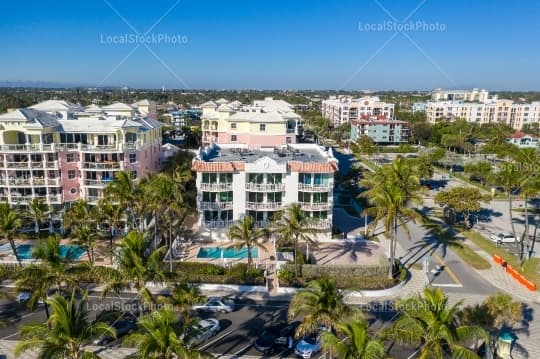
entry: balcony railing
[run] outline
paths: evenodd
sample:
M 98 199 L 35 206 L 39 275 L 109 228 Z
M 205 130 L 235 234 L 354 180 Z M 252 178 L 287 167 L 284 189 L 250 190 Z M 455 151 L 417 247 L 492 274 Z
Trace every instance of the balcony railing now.
M 83 165 L 83 169 L 91 169 L 112 170 L 117 169 L 119 170 L 122 168 L 122 164 L 118 162 L 109 162 L 111 163 L 105 162 L 98 162 L 100 163 L 94 162 L 84 162 Z
M 331 221 L 327 219 L 323 219 L 319 220 L 315 220 L 311 223 L 310 223 L 309 227 L 315 229 L 330 229 L 331 227 Z
M 232 183 L 201 183 L 200 189 L 203 191 L 231 191 L 232 189 Z
M 10 197 L 12 203 L 26 203 L 31 201 L 36 198 L 39 198 L 46 202 L 51 203 L 59 203 L 63 201 L 63 198 L 61 194 L 44 196 L 42 195 L 34 195 L 36 196 L 28 195 L 22 195 L 14 193 L 12 193 Z
M 255 227 L 258 228 L 266 228 L 270 222 L 271 221 L 265 220 L 258 220 L 260 221 L 255 221 Z
M 234 223 L 234 221 L 230 220 L 225 221 L 219 220 L 215 220 L 217 221 L 203 221 L 203 225 L 207 228 L 211 228 L 215 229 L 220 228 L 227 228 L 231 227 Z
M 285 184 L 281 183 L 282 184 L 268 184 L 250 183 L 246 183 L 246 190 L 251 191 L 265 192 L 270 191 L 268 192 L 284 191 L 285 189 Z
M 201 209 L 206 210 L 225 210 L 232 209 L 233 207 L 233 203 L 232 201 L 230 202 L 201 202 Z
M 85 186 L 98 187 L 103 187 L 107 186 L 111 181 L 112 183 L 112 179 L 108 180 L 98 180 L 86 179 L 84 182 Z
M 6 179 L 2 178 L 0 181 L 0 185 L 7 185 L 15 187 L 20 186 L 60 186 L 61 182 L 59 178 L 10 178 Z
M 7 162 L 5 164 L 7 168 L 22 168 L 26 169 L 29 168 L 29 163 L 27 162 Z
M 85 200 L 90 203 L 95 203 L 99 201 L 99 200 L 103 198 L 104 197 L 94 196 L 87 196 L 86 195 Z
M 328 210 L 332 208 L 332 204 L 330 203 L 314 203 L 300 202 L 302 209 L 307 210 L 317 211 L 318 210 Z
M 282 203 L 280 202 L 246 202 L 246 209 L 251 210 L 274 210 L 281 209 L 282 207 Z
M 0 145 L 0 151 L 7 152 L 27 152 L 46 151 L 48 152 L 55 151 L 54 144 L 6 144 L 4 145 Z
M 298 186 L 298 190 L 302 191 L 313 192 L 326 192 L 330 191 L 332 187 L 332 183 L 324 184 L 307 184 L 299 183 Z

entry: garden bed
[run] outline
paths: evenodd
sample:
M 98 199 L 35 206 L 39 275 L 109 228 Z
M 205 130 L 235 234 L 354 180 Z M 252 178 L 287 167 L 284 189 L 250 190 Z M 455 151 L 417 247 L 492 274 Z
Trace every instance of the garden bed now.
M 265 281 L 264 276 L 264 271 L 261 269 L 252 269 L 246 272 L 247 266 L 245 263 L 239 263 L 229 267 L 225 267 L 209 263 L 191 262 L 181 262 L 175 264 L 175 273 L 178 280 L 190 283 L 226 284 L 245 285 L 264 285 Z

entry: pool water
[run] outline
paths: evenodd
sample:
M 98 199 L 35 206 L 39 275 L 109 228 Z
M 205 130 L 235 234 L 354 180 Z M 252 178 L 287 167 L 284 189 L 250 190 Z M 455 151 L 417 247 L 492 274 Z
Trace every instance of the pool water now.
M 86 252 L 86 248 L 82 246 L 74 245 L 60 245 L 60 255 L 64 258 L 69 255 L 72 260 L 76 260 L 80 258 Z M 26 244 L 21 244 L 16 246 L 19 257 L 23 260 L 28 260 L 33 259 L 32 252 L 34 245 Z
M 212 247 L 201 247 L 197 255 L 197 258 L 208 259 L 222 259 L 220 258 L 229 259 L 247 259 L 248 255 L 248 251 L 247 248 L 236 249 L 232 248 Z M 258 249 L 253 247 L 250 251 L 252 258 L 258 258 Z

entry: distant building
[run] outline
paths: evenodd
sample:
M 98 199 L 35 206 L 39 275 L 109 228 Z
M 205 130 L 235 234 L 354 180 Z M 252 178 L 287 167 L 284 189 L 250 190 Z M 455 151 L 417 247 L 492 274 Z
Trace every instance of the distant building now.
M 357 141 L 362 136 L 369 136 L 376 144 L 399 144 L 408 142 L 410 134 L 410 127 L 408 122 L 395 120 L 389 120 L 382 116 L 365 116 L 360 120 L 351 121 L 351 141 Z
M 272 146 L 281 146 L 296 143 L 301 131 L 302 118 L 293 111 L 293 106 L 285 101 L 267 98 L 263 100 L 257 100 L 249 105 L 244 105 L 238 101 L 229 102 L 224 99 L 209 101 L 201 105 L 202 111 L 202 141 L 204 147 L 213 144 L 229 144 L 233 145 L 244 144 L 251 149 Z
M 355 99 L 349 96 L 341 96 L 337 98 L 333 96 L 328 99 L 323 101 L 321 108 L 322 116 L 330 120 L 334 126 L 338 126 L 344 123 L 348 122 L 361 120 L 364 116 L 384 116 L 385 118 L 392 119 L 394 118 L 394 104 L 387 103 L 383 102 L 377 97 L 368 96 Z
M 227 232 L 234 222 L 246 215 L 253 217 L 258 227 L 263 228 L 279 213 L 292 203 L 299 203 L 308 216 L 314 220 L 312 227 L 318 231 L 317 239 L 331 239 L 333 199 L 334 173 L 338 168 L 338 162 L 333 155 L 331 148 L 327 150 L 315 144 L 295 144 L 255 148 L 246 144 L 219 144 L 214 143 L 200 150 L 193 162 L 192 168 L 196 173 L 197 198 L 200 221 L 200 236 L 213 239 L 228 239 Z
M 540 145 L 540 140 L 538 137 L 526 134 L 522 132 L 517 132 L 513 134 L 507 139 L 507 142 L 517 146 L 521 148 L 538 148 Z
M 432 101 L 456 101 L 479 102 L 483 102 L 489 99 L 489 93 L 487 90 L 475 88 L 471 90 L 447 90 L 437 89 L 432 91 L 431 98 Z
M 416 103 L 413 103 L 411 107 L 411 109 L 412 113 L 421 112 L 425 112 L 426 110 L 427 105 L 426 102 L 420 102 Z
M 188 109 L 181 109 L 172 111 L 166 116 L 171 118 L 171 125 L 178 127 L 182 127 L 189 126 L 194 122 L 200 120 L 202 113 L 202 109 L 196 108 L 192 108 Z

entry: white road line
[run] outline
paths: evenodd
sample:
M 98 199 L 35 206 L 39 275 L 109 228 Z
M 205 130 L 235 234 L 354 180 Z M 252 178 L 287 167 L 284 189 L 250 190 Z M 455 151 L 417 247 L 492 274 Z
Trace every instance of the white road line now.
M 205 343 L 205 344 L 198 348 L 196 349 L 200 350 L 203 350 L 211 345 L 225 337 L 233 332 L 234 330 L 233 331 L 232 329 L 227 332 L 209 342 Z
M 10 335 L 0 338 L 2 340 L 6 340 L 17 335 L 19 333 L 17 332 L 15 333 L 14 333 Z
M 251 348 L 253 344 L 251 343 L 249 344 L 245 347 L 233 354 L 235 356 L 236 356 L 244 352 L 250 348 Z
M 448 287 L 457 288 L 461 288 L 464 286 L 460 284 L 450 283 L 431 283 L 431 286 L 436 287 Z

